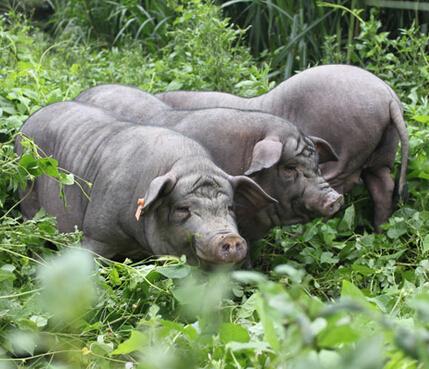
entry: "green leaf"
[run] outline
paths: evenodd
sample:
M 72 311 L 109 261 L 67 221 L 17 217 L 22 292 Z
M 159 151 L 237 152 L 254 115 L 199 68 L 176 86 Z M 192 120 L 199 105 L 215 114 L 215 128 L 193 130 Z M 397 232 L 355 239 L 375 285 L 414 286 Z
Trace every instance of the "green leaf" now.
M 30 317 L 30 320 L 34 322 L 38 328 L 42 328 L 46 326 L 48 321 L 45 317 L 37 315 L 34 315 Z
M 37 323 L 32 320 L 25 318 L 20 318 L 22 319 L 18 319 L 17 322 L 16 322 L 20 330 L 25 331 L 34 331 L 32 332 L 38 331 L 38 328 Z
M 237 342 L 231 342 L 226 344 L 226 348 L 227 348 L 234 352 L 241 351 L 250 350 L 248 351 L 263 352 L 271 352 L 271 351 L 267 343 L 263 341 L 259 341 L 255 342 L 250 342 L 245 343 Z
M 358 332 L 349 325 L 345 323 L 344 325 L 334 326 L 329 326 L 319 334 L 318 339 L 318 343 L 321 347 L 328 348 L 334 348 L 346 344 L 353 343 L 359 340 L 360 336 Z
M 422 242 L 422 250 L 424 254 L 428 252 L 429 250 L 429 234 L 427 234 L 424 238 Z
M 372 310 L 377 310 L 377 306 L 369 302 L 367 298 L 362 291 L 351 282 L 347 281 L 348 280 L 343 280 L 341 292 L 341 299 L 345 299 L 350 298 L 356 301 L 361 305 L 366 308 Z
M 305 271 L 301 270 L 299 270 L 290 265 L 286 264 L 282 264 L 275 267 L 274 271 L 279 274 L 285 274 L 289 276 L 293 282 L 297 283 L 301 283 L 303 278 L 305 274 Z
M 32 175 L 37 176 L 41 174 L 41 169 L 40 171 L 38 160 L 31 155 L 29 154 L 25 154 L 20 158 L 19 165 L 22 167 Z
M 183 85 L 184 84 L 178 81 L 173 80 L 166 86 L 165 91 L 171 91 L 180 90 L 182 87 Z
M 232 273 L 232 277 L 237 281 L 242 283 L 251 284 L 255 284 L 263 282 L 267 279 L 266 278 L 263 274 L 257 272 L 249 271 L 235 271 Z
M 389 222 L 389 227 L 387 231 L 387 236 L 392 239 L 397 239 L 408 232 L 407 224 L 406 224 L 403 218 L 391 218 Z
M 416 115 L 411 118 L 418 122 L 426 124 L 429 124 L 429 115 Z
M 166 266 L 162 266 L 157 268 L 156 271 L 168 278 L 175 279 L 179 279 L 184 278 L 190 274 L 191 270 L 191 268 L 187 265 L 170 265 Z
M 355 215 L 355 209 L 353 203 L 352 205 L 348 207 L 345 211 L 344 215 L 338 227 L 339 231 L 350 231 L 354 229 Z
M 109 278 L 113 284 L 117 286 L 121 285 L 121 281 L 118 270 L 117 269 L 115 266 L 113 266 L 109 273 Z
M 73 185 L 75 183 L 73 174 L 70 174 L 60 173 L 59 179 L 62 184 L 65 185 Z
M 324 252 L 321 254 L 320 261 L 323 265 L 323 263 L 330 264 L 334 264 L 338 263 L 339 259 L 336 257 L 334 257 L 333 253 L 328 251 L 326 252 Z
M 47 158 L 42 158 L 38 160 L 38 163 L 40 167 L 44 174 L 54 177 L 58 177 L 59 174 L 58 169 L 58 161 L 52 158 L 46 157 Z
M 27 354 L 33 355 L 35 350 L 37 346 L 37 337 L 33 334 L 28 332 L 20 331 L 16 331 L 11 333 L 8 337 L 8 341 L 9 341 L 13 348 L 13 352 L 20 355 Z
M 104 335 L 100 335 L 97 337 L 97 341 L 90 344 L 90 351 L 97 355 L 103 356 L 107 355 L 112 352 L 113 348 L 113 343 L 111 342 L 107 342 L 109 343 L 104 342 Z
M 273 318 L 269 314 L 266 308 L 266 306 L 262 297 L 260 294 L 257 294 L 256 301 L 256 309 L 262 324 L 264 331 L 264 338 L 270 345 L 274 351 L 278 352 L 280 349 L 280 343 L 275 331 Z
M 13 271 L 11 271 L 3 268 L 3 267 L 1 268 L 0 269 L 0 282 L 6 281 L 7 280 L 12 281 L 16 279 L 16 277 Z
M 245 343 L 250 341 L 250 337 L 246 329 L 242 326 L 237 324 L 231 323 L 225 323 L 220 326 L 219 334 L 221 342 L 225 343 L 234 342 L 238 342 Z
M 352 282 L 345 280 L 343 280 L 342 285 L 341 296 L 342 298 L 347 297 L 366 302 L 366 298 L 362 291 L 359 290 Z
M 149 340 L 147 336 L 141 332 L 140 331 L 132 330 L 130 338 L 118 345 L 118 346 L 112 353 L 112 355 L 116 355 L 127 354 L 139 350 L 149 342 Z
M 357 264 L 353 264 L 352 266 L 352 270 L 357 272 L 365 276 L 369 276 L 375 273 L 375 270 L 372 268 L 368 267 L 364 265 Z

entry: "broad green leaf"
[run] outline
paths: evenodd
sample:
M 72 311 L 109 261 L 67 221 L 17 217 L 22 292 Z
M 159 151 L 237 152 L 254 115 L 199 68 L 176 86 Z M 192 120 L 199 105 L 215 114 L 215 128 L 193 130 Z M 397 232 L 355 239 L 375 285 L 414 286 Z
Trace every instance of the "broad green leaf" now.
M 274 269 L 275 272 L 279 274 L 285 274 L 289 276 L 293 282 L 297 283 L 301 283 L 303 278 L 305 274 L 305 271 L 301 270 L 299 270 L 288 264 L 283 264 L 276 266 Z
M 330 264 L 334 264 L 338 263 L 339 259 L 336 257 L 333 256 L 335 255 L 331 252 L 327 251 L 321 254 L 320 261 L 323 265 L 323 263 Z
M 416 115 L 411 118 L 418 122 L 422 123 L 429 124 L 429 115 Z
M 342 231 L 350 231 L 354 229 L 355 215 L 355 209 L 353 203 L 352 205 L 348 207 L 345 211 L 344 215 L 339 225 L 339 230 Z
M 37 336 L 32 333 L 21 331 L 15 331 L 8 335 L 8 340 L 12 347 L 13 353 L 20 355 L 27 354 L 33 355 L 35 350 L 37 346 Z
M 220 328 L 219 333 L 220 338 L 221 342 L 225 343 L 234 342 L 240 342 L 245 343 L 250 341 L 250 337 L 246 329 L 242 326 L 238 324 L 230 323 L 223 323 Z
M 263 327 L 264 331 L 264 338 L 270 345 L 274 351 L 278 352 L 280 349 L 280 343 L 275 330 L 273 318 L 271 317 L 267 311 L 266 306 L 262 297 L 259 293 L 256 298 L 256 309 Z
M 175 80 L 173 80 L 166 86 L 165 91 L 173 91 L 181 89 L 181 87 L 184 85 L 180 82 Z
M 360 336 L 359 332 L 354 329 L 348 324 L 336 326 L 329 326 L 320 333 L 318 337 L 318 343 L 321 347 L 328 348 L 334 348 L 346 344 L 353 343 L 359 340 Z
M 143 348 L 149 342 L 149 338 L 143 333 L 139 331 L 135 330 L 132 330 L 130 338 L 118 345 L 118 347 L 110 354 L 115 355 L 117 355 L 126 354 L 137 351 Z
M 368 276 L 369 276 L 375 273 L 375 270 L 365 265 L 355 264 L 352 265 L 352 270 L 357 272 L 363 275 Z
M 389 227 L 387 231 L 387 236 L 392 239 L 397 239 L 403 235 L 407 233 L 408 229 L 407 225 L 402 218 L 392 218 L 389 223 Z
M 241 270 L 243 271 L 235 271 L 232 273 L 232 277 L 237 281 L 242 283 L 251 284 L 255 284 L 263 282 L 266 280 L 266 277 L 261 273 L 251 271 L 247 271 Z
M 25 154 L 20 158 L 19 165 L 22 167 L 32 175 L 37 176 L 41 174 L 41 169 L 40 171 L 38 160 L 31 155 L 29 154 Z
M 191 268 L 187 265 L 170 265 L 166 266 L 163 266 L 156 268 L 156 271 L 168 278 L 175 279 L 179 279 L 184 278 L 190 274 L 191 270 Z
M 341 294 L 341 298 L 348 297 L 366 302 L 366 298 L 362 291 L 359 290 L 352 282 L 345 280 L 343 280 L 342 285 Z
M 344 299 L 350 298 L 358 302 L 364 307 L 371 310 L 377 310 L 377 306 L 369 302 L 367 298 L 362 291 L 351 282 L 343 279 L 341 293 L 341 298 Z
M 107 355 L 112 352 L 113 347 L 113 343 L 105 343 L 95 342 L 91 344 L 90 347 L 91 352 L 92 352 L 97 355 L 103 356 Z
M 188 338 L 191 340 L 195 340 L 198 336 L 198 333 L 195 328 L 191 325 L 184 326 L 183 324 L 169 320 L 161 320 L 160 322 L 164 328 L 163 327 L 162 334 L 164 337 L 172 331 L 175 331 L 183 333 Z
M 251 341 L 246 343 L 238 342 L 230 342 L 226 344 L 226 348 L 227 348 L 234 352 L 250 350 L 248 351 L 254 351 L 258 353 L 265 352 L 272 352 L 268 344 L 264 341 Z
M 58 177 L 59 173 L 58 172 L 58 161 L 52 158 L 46 157 L 47 158 L 42 158 L 38 160 L 38 163 L 40 167 L 44 174 L 54 177 Z

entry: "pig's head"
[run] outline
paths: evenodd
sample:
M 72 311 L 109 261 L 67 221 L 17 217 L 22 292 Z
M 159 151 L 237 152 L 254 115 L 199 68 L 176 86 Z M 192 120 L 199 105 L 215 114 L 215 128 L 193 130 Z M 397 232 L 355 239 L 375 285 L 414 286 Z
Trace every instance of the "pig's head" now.
M 278 200 L 278 204 L 269 207 L 262 212 L 267 228 L 277 225 L 285 225 L 305 222 L 317 216 L 330 217 L 338 211 L 343 203 L 343 196 L 337 193 L 325 180 L 321 175 L 318 165 L 327 161 L 338 160 L 337 156 L 331 146 L 321 138 L 309 137 L 297 131 L 293 134 L 289 131 L 287 135 L 283 134 L 267 137 L 257 142 L 254 146 L 250 164 L 245 174 L 252 177 L 265 191 Z
M 195 263 L 198 259 L 210 264 L 239 263 L 246 257 L 248 247 L 245 239 L 238 233 L 234 210 L 234 196 L 239 194 L 240 199 L 248 206 L 260 209 L 276 201 L 251 179 L 245 176 L 229 176 L 218 168 L 210 161 L 202 162 L 200 159 L 198 165 L 183 162 L 177 164 L 167 173 L 154 179 L 144 195 L 144 202 L 140 198 L 136 216 L 137 220 L 143 224 L 146 239 L 150 245 L 154 245 L 153 250 L 155 254 L 171 254 L 178 255 L 185 254 L 190 261 Z

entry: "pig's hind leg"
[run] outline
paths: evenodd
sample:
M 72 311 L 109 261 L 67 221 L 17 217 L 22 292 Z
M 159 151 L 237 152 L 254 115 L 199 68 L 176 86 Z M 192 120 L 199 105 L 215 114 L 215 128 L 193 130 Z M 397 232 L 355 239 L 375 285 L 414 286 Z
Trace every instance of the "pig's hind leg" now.
M 388 220 L 393 210 L 393 200 L 394 182 L 391 175 L 391 171 L 389 167 L 382 167 L 380 168 L 368 168 L 363 171 L 362 176 L 365 184 L 373 201 L 374 213 L 373 223 L 376 232 L 381 232 L 380 226 Z
M 373 223 L 376 232 L 381 232 L 380 226 L 387 221 L 393 211 L 393 198 L 395 185 L 391 172 L 393 167 L 399 139 L 396 131 L 393 125 L 389 125 L 386 129 L 379 144 L 367 163 L 366 167 L 362 172 L 362 177 L 372 199 L 374 206 L 374 216 Z

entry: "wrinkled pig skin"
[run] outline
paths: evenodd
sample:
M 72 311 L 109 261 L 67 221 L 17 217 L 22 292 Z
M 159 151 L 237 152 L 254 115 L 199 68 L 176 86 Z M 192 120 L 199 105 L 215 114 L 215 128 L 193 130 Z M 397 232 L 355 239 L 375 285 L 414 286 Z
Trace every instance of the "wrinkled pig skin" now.
M 229 174 L 251 176 L 266 192 L 279 201 L 279 204 L 272 205 L 259 212 L 251 212 L 235 207 L 240 231 L 245 238 L 251 241 L 261 238 L 270 228 L 279 225 L 303 223 L 317 216 L 331 216 L 341 208 L 344 198 L 331 188 L 320 174 L 318 166 L 319 156 L 322 161 L 335 160 L 335 154 L 326 142 L 315 137 L 310 138 L 304 135 L 293 125 L 283 119 L 270 114 L 219 108 L 196 110 L 177 110 L 171 109 L 153 96 L 136 88 L 120 85 L 100 85 L 85 91 L 75 99 L 96 106 L 111 112 L 121 119 L 132 121 L 137 124 L 167 127 L 194 139 L 208 150 L 217 164 Z
M 26 218 L 31 218 L 41 207 L 57 218 L 59 230 L 63 232 L 73 231 L 75 227 L 83 231 L 85 246 L 96 253 L 108 258 L 120 259 L 126 257 L 134 259 L 163 254 L 180 255 L 185 254 L 190 262 L 202 261 L 213 264 L 241 262 L 247 255 L 247 242 L 239 235 L 233 211 L 234 193 L 242 199 L 240 206 L 255 211 L 275 201 L 247 176 L 230 176 L 215 165 L 204 148 L 194 141 L 176 132 L 162 128 L 133 125 L 119 120 L 100 109 L 76 102 L 61 102 L 42 108 L 28 119 L 21 130 L 24 135 L 33 139 L 43 154 L 57 158 L 59 167 L 74 174 L 81 187 L 74 185 L 64 187 L 67 207 L 59 197 L 59 187 L 56 181 L 46 176 L 39 177 L 26 193 L 22 193 L 22 212 Z M 16 144 L 17 153 L 21 154 L 22 149 L 18 138 Z M 91 189 L 80 178 L 93 184 Z M 89 200 L 81 188 L 88 192 Z
M 161 93 L 156 96 L 171 107 L 185 109 L 224 107 L 243 109 L 255 109 L 271 113 L 289 120 L 295 124 L 306 134 L 320 137 L 329 142 L 338 154 L 339 161 L 326 163 L 321 166 L 322 173 L 331 186 L 341 193 L 347 193 L 362 178 L 373 200 L 374 206 L 374 226 L 378 231 L 381 224 L 385 223 L 393 210 L 394 198 L 404 197 L 406 192 L 406 178 L 408 151 L 408 135 L 402 115 L 402 106 L 397 96 L 387 84 L 374 75 L 360 68 L 347 65 L 325 65 L 308 69 L 288 79 L 266 94 L 253 98 L 243 98 L 226 93 L 181 91 Z M 391 174 L 398 143 L 398 134 L 401 141 L 402 159 L 400 177 L 395 191 Z

